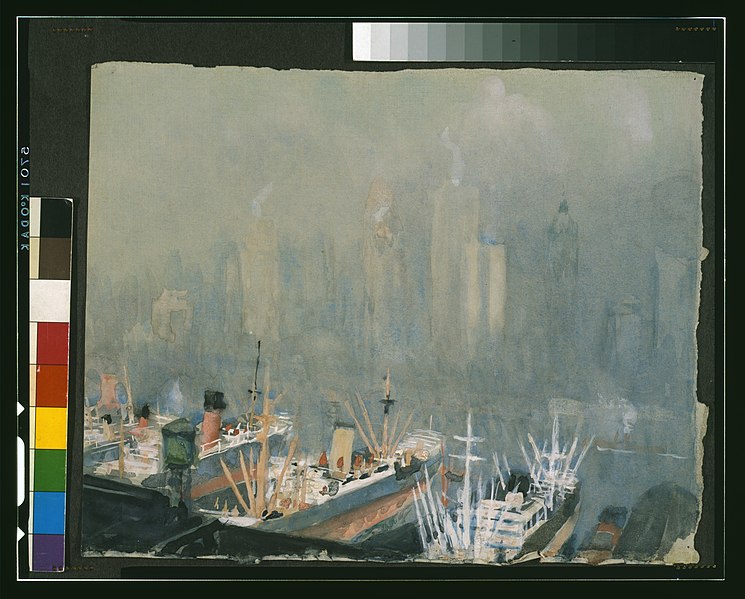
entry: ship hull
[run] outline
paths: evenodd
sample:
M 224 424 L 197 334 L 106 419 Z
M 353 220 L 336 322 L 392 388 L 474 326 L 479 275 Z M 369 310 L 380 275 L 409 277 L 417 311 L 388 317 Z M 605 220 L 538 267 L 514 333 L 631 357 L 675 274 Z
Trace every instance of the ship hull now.
M 576 525 L 579 513 L 580 497 L 580 485 L 578 484 L 574 491 L 568 494 L 564 500 L 541 526 L 534 530 L 526 539 L 522 548 L 516 557 L 517 559 L 532 552 L 538 552 L 547 557 L 553 557 L 559 554 L 562 547 L 569 538 Z
M 240 464 L 240 453 L 244 455 L 244 462 L 248 464 L 251 451 L 258 455 L 261 446 L 254 442 L 235 445 L 220 452 L 216 452 L 200 459 L 195 468 L 191 469 L 191 488 L 190 495 L 192 500 L 196 500 L 214 493 L 219 490 L 229 488 L 229 483 L 221 463 L 225 463 L 235 483 L 243 483 L 243 476 Z M 276 454 L 282 451 L 286 442 L 284 437 L 280 435 L 269 436 L 269 451 Z
M 299 532 L 298 534 L 306 537 L 350 543 L 356 543 L 368 538 L 370 531 L 384 522 L 392 519 L 413 503 L 412 487 L 409 486 L 391 494 L 377 499 L 341 514 L 331 517 L 324 521 Z
M 519 512 L 514 513 L 516 520 L 505 520 L 498 529 L 489 531 L 488 518 L 485 530 L 474 527 L 474 536 L 479 539 L 476 551 L 477 561 L 485 563 L 518 561 L 541 558 L 554 558 L 560 555 L 563 547 L 570 537 L 576 526 L 579 516 L 580 494 L 580 484 L 578 483 L 574 490 L 568 493 L 561 502 L 543 516 L 544 505 L 542 499 L 536 499 L 527 504 L 528 516 L 537 509 L 538 520 L 529 528 L 523 532 L 522 524 L 517 523 L 527 516 L 521 516 Z M 497 516 L 500 521 L 503 516 Z
M 389 519 L 399 514 L 410 505 L 413 499 L 412 488 L 418 484 L 424 485 L 424 467 L 432 478 L 440 464 L 440 456 L 425 463 L 420 471 L 398 481 L 392 467 L 376 480 L 371 478 L 370 484 L 362 484 L 356 480 L 357 488 L 340 491 L 338 495 L 324 502 L 273 519 L 263 520 L 250 517 L 220 517 L 221 521 L 229 526 L 259 529 L 263 531 L 279 533 L 306 538 L 349 543 L 356 543 L 368 538 L 367 532 Z M 206 502 L 211 501 L 211 497 L 206 496 Z

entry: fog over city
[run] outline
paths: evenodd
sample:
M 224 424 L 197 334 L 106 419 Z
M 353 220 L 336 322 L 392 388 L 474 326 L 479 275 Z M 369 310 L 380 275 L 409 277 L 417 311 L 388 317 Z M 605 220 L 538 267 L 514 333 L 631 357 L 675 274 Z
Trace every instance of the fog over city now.
M 149 405 L 199 422 L 205 389 L 225 392 L 226 418 L 245 412 L 261 340 L 260 387 L 267 373 L 274 409 L 296 415 L 303 450 L 319 453 L 329 441 L 331 426 L 347 414 L 330 397 L 362 395 L 375 422 L 380 422 L 386 372 L 390 369 L 395 410 L 414 415 L 412 427 L 433 427 L 449 435 L 462 433 L 469 409 L 477 433 L 518 461 L 514 437 L 529 429 L 542 436 L 550 429 L 549 399 L 569 432 L 612 439 L 631 417 L 638 433 L 688 458 L 643 474 L 627 499 L 661 478 L 673 478 L 696 491 L 694 419 L 699 270 L 702 243 L 701 190 L 702 74 L 652 71 L 443 70 L 376 73 L 105 63 L 92 70 L 92 91 L 85 356 L 87 402 L 99 399 L 101 375 L 126 376 L 135 406 Z M 592 475 L 618 489 L 626 476 L 622 469 Z

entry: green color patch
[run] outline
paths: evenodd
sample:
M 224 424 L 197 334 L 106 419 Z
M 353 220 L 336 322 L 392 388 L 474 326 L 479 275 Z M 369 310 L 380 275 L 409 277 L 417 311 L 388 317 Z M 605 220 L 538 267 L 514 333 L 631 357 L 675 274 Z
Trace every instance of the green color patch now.
M 37 449 L 34 453 L 34 491 L 40 491 L 61 492 L 65 491 L 66 483 L 66 451 L 53 449 Z

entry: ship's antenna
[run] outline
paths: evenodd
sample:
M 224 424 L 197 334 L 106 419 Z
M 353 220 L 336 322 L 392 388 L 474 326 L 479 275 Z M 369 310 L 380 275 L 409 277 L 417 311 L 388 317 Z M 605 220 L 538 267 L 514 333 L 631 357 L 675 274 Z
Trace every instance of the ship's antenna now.
M 382 437 L 382 449 L 383 457 L 387 457 L 389 445 L 391 441 L 388 437 L 388 420 L 390 408 L 395 402 L 391 397 L 390 372 L 390 368 L 388 368 L 386 377 L 385 398 L 380 401 L 384 406 L 383 426 Z
M 257 347 L 257 355 L 254 380 L 253 387 L 251 391 L 251 403 L 248 421 L 248 430 L 250 431 L 253 425 L 254 413 L 257 396 L 259 392 L 257 389 L 257 381 L 260 358 L 260 350 L 261 342 L 262 341 L 258 340 Z

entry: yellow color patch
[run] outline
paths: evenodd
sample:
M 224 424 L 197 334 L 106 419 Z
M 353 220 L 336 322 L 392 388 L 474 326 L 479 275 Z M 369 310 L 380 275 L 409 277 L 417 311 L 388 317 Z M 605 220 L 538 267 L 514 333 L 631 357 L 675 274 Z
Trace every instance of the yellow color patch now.
M 36 408 L 36 440 L 35 447 L 41 449 L 66 449 L 67 423 L 67 408 L 45 407 L 47 408 Z

